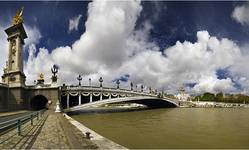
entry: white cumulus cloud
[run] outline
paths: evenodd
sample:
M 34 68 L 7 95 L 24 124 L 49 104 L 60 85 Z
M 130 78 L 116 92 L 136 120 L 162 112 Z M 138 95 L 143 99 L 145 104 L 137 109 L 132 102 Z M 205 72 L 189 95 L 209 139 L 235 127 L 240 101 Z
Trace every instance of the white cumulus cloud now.
M 177 41 L 176 44 L 161 51 L 155 42 L 149 42 L 149 32 L 153 27 L 149 22 L 145 21 L 143 27 L 139 29 L 135 30 L 136 22 L 142 9 L 140 1 L 114 1 L 96 0 L 88 4 L 88 17 L 85 24 L 86 30 L 77 41 L 71 45 L 54 49 L 51 53 L 45 48 L 36 48 L 34 44 L 29 46 L 30 55 L 28 60 L 25 64 L 25 72 L 27 76 L 28 84 L 33 83 L 39 73 L 45 73 L 46 81 L 49 82 L 51 77 L 50 68 L 54 63 L 60 66 L 59 79 L 60 83 L 77 84 L 76 78 L 78 74 L 83 74 L 83 84 L 87 84 L 91 76 L 93 84 L 97 84 L 99 76 L 103 76 L 104 80 L 104 85 L 109 86 L 113 85 L 113 79 L 126 75 L 130 75 L 129 80 L 136 84 L 143 84 L 169 92 L 175 93 L 182 84 L 192 84 L 193 88 L 187 88 L 192 92 L 198 93 L 207 92 L 237 92 L 235 85 L 240 82 L 248 83 L 249 75 L 243 67 L 248 64 L 246 60 L 249 56 L 241 54 L 241 49 L 235 42 L 230 39 L 224 38 L 218 38 L 209 34 L 208 31 L 201 31 L 197 32 L 197 42 L 191 42 L 187 41 L 181 42 Z M 216 72 L 220 69 L 228 70 L 231 76 L 220 79 Z M 128 86 L 129 82 L 123 83 L 122 81 L 121 86 Z M 37 50 L 39 55 L 34 56 Z M 247 93 L 249 88 L 245 89 Z
M 4 31 L 7 27 L 5 26 L 0 25 L 0 47 L 1 45 L 0 54 L 0 75 L 4 74 L 3 73 L 3 68 L 5 67 L 8 55 L 8 47 L 7 36 Z
M 249 2 L 245 3 L 245 4 L 240 6 L 236 6 L 232 13 L 232 18 L 236 19 L 235 20 L 243 25 L 249 25 Z
M 80 13 L 79 15 L 73 18 L 69 19 L 69 32 L 72 32 L 73 30 L 77 31 L 78 29 L 79 22 L 82 16 Z

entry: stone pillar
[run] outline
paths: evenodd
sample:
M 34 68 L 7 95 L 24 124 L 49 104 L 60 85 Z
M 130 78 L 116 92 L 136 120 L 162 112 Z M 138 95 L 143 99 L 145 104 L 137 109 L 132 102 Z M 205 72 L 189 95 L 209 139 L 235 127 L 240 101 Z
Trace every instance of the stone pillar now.
M 81 93 L 79 91 L 79 105 L 81 105 Z
M 8 71 L 9 72 L 4 72 L 2 78 L 5 84 L 7 84 L 11 87 L 21 87 L 25 86 L 25 78 L 26 78 L 23 71 L 23 51 L 24 39 L 28 38 L 27 37 L 27 35 L 23 26 L 22 22 L 21 22 L 18 24 L 12 25 L 12 26 L 5 30 L 6 34 L 8 35 L 9 47 L 8 62 L 6 67 Z
M 102 97 L 102 93 L 100 93 L 100 102 L 103 98 Z
M 69 107 L 69 94 L 67 94 L 67 110 Z
M 111 94 L 110 92 L 109 99 L 111 99 Z
M 92 101 L 92 93 L 90 93 L 90 104 Z
M 58 100 L 57 100 L 55 113 L 56 112 L 58 113 L 61 112 L 60 101 Z

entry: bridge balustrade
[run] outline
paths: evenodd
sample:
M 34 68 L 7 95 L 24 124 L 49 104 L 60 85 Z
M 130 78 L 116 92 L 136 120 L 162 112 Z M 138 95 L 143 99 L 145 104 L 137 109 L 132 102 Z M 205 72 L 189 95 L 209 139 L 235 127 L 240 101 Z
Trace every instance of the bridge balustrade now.
M 3 87 L 7 87 L 7 85 L 2 83 L 0 83 L 0 86 Z

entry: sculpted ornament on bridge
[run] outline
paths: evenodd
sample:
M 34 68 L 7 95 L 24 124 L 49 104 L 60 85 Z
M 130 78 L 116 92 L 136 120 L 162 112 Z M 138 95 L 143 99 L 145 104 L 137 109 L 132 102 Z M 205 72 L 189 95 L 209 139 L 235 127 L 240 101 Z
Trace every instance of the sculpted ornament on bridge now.
M 24 7 L 21 8 L 21 9 L 16 12 L 16 14 L 13 19 L 13 25 L 15 25 L 20 24 L 24 22 L 23 15 Z

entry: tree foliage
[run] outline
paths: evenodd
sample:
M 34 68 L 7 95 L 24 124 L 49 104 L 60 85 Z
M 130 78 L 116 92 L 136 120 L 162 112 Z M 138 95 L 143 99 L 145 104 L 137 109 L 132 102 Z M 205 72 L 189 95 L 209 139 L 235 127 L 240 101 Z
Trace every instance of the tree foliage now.
M 215 94 L 207 92 L 201 95 L 195 96 L 192 100 L 196 101 L 200 100 L 198 101 L 207 101 L 218 102 L 235 103 L 244 103 L 249 104 L 249 96 L 241 94 L 223 94 L 222 92 Z

